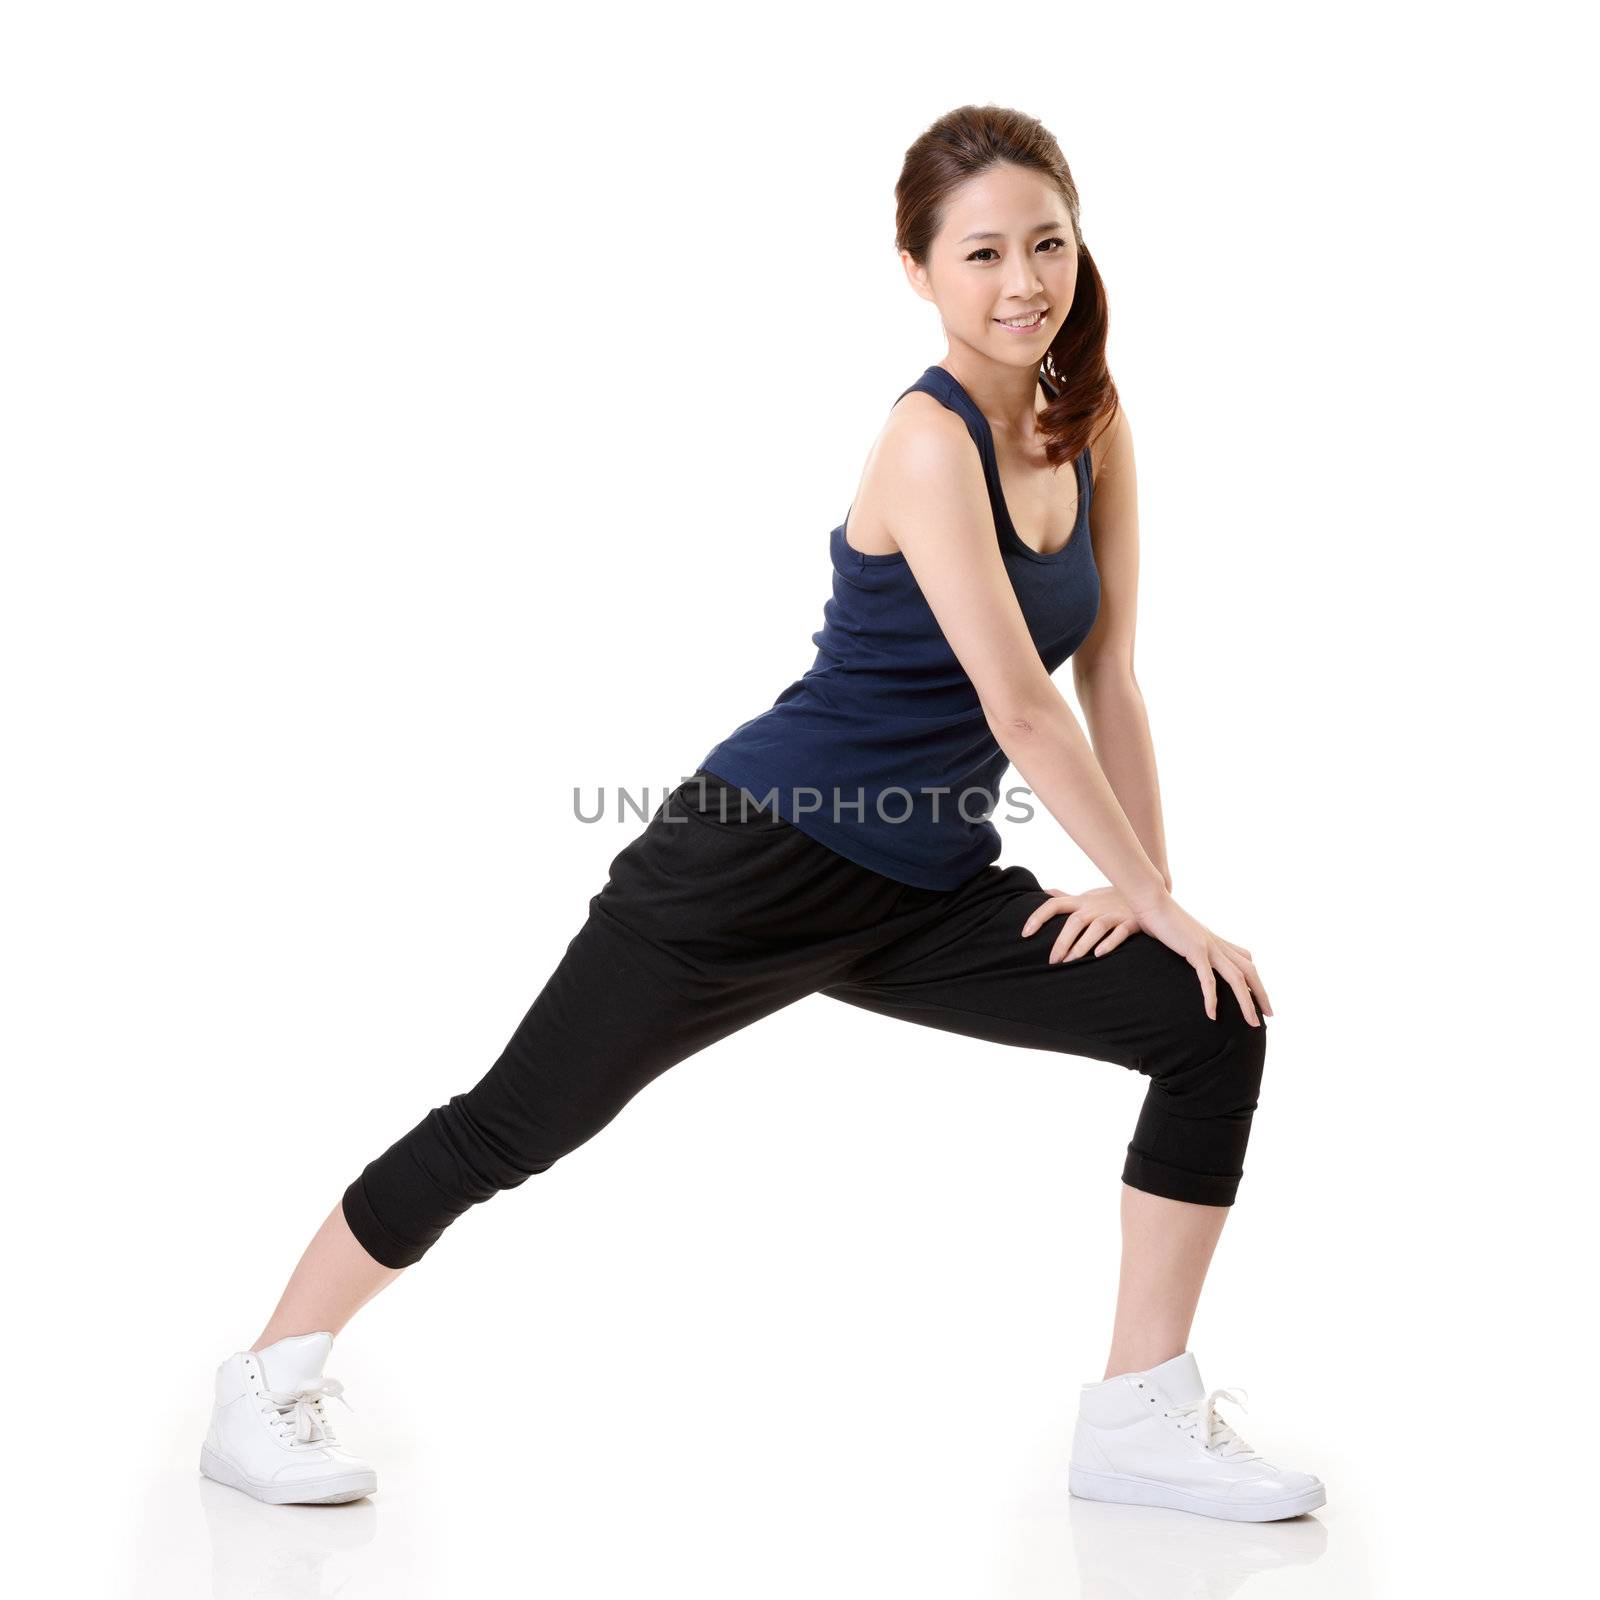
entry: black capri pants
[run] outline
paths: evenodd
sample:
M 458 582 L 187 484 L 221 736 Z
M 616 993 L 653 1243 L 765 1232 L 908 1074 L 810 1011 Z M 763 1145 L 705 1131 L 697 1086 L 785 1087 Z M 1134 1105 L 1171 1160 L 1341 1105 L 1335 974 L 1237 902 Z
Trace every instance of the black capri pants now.
M 1206 1017 L 1200 983 L 1188 962 L 1148 933 L 1136 933 L 1106 955 L 1052 965 L 1046 959 L 1060 925 L 1054 917 L 1027 940 L 1019 933 L 1029 914 L 1049 896 L 1030 870 L 990 864 L 952 891 L 926 890 L 899 882 L 842 857 L 712 774 L 700 771 L 665 798 L 641 833 L 614 858 L 584 923 L 493 1066 L 476 1085 L 433 1110 L 357 1175 L 342 1196 L 343 1213 L 358 1242 L 380 1263 L 396 1268 L 414 1264 L 464 1210 L 543 1171 L 600 1131 L 654 1077 L 707 1046 L 814 992 L 899 1019 L 997 1043 L 1096 1058 L 1140 1072 L 1150 1079 L 1121 1173 L 1127 1185 L 1176 1200 L 1224 1206 L 1234 1202 L 1263 1072 L 1266 1024 L 1249 1025 L 1230 986 L 1218 980 L 1216 1020 Z

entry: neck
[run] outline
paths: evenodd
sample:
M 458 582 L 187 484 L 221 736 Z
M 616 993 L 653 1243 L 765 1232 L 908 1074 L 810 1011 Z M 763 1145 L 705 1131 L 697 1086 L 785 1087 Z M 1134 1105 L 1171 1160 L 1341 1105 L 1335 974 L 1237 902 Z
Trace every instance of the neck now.
M 939 364 L 954 376 L 997 431 L 1003 431 L 1025 441 L 1037 433 L 1036 418 L 1047 403 L 1040 382 L 1038 361 L 1021 367 L 985 359 L 966 349 L 952 347 Z

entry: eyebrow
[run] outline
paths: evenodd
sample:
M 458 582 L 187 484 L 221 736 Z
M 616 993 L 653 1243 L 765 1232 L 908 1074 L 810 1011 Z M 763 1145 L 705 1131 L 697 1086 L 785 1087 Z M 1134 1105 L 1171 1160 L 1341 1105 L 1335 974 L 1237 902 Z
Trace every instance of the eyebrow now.
M 991 231 L 969 233 L 957 242 L 962 243 L 978 240 L 1004 237 L 1002 233 Z M 1045 231 L 1063 229 L 1065 224 L 1055 221 L 1048 221 L 1037 225 L 1030 231 L 1037 233 Z

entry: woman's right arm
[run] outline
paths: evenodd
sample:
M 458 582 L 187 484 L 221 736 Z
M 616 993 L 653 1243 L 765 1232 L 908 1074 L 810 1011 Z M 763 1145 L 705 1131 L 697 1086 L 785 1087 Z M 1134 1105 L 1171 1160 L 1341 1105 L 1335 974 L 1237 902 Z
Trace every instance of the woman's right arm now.
M 1033 642 L 999 550 L 982 469 L 963 420 L 930 397 L 909 395 L 891 412 L 872 460 L 877 503 L 892 508 L 888 527 L 955 655 L 975 687 L 994 739 L 1047 810 L 1121 894 L 1142 927 L 1190 961 L 1197 971 L 1209 1017 L 1216 1016 L 1215 968 L 1227 977 L 1248 1020 L 1257 1021 L 1249 976 L 1215 936 L 1177 904 L 1126 816 L 1075 714 L 1051 678 Z

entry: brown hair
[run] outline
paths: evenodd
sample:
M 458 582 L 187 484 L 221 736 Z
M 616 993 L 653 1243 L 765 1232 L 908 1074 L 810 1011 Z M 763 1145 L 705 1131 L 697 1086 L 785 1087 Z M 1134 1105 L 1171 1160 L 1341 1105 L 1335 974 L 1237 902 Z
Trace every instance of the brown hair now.
M 1014 109 L 969 104 L 950 111 L 929 126 L 907 150 L 896 188 L 896 246 L 925 268 L 931 243 L 943 222 L 947 198 L 959 185 L 1003 162 L 1040 172 L 1057 188 L 1068 211 L 1079 262 L 1073 305 L 1041 362 L 1041 373 L 1054 395 L 1039 416 L 1049 462 L 1055 467 L 1076 457 L 1097 433 L 1096 422 L 1113 416 L 1119 400 L 1105 360 L 1108 317 L 1104 284 L 1081 236 L 1079 196 L 1067 163 L 1053 135 L 1036 119 Z

